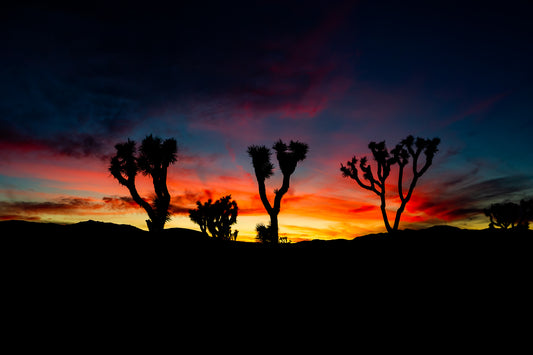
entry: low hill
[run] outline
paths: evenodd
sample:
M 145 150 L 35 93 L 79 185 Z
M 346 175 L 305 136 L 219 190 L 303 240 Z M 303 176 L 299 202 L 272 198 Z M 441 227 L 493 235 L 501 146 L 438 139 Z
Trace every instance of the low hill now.
M 4 221 L 0 222 L 0 230 L 4 236 L 8 236 L 41 237 L 50 239 L 56 237 L 93 237 L 98 239 L 104 237 L 132 238 L 137 237 L 148 237 L 150 233 L 130 225 L 117 224 L 90 220 L 73 224 L 64 224 L 46 223 L 13 220 L 9 221 Z M 196 238 L 205 239 L 204 235 L 201 232 L 182 228 L 171 228 L 163 231 L 162 235 L 167 236 L 189 238 Z
M 317 276 L 322 280 L 359 280 L 363 277 L 395 278 L 413 274 L 433 278 L 437 275 L 449 279 L 449 274 L 466 282 L 482 275 L 489 280 L 496 276 L 501 279 L 521 277 L 531 269 L 530 263 L 533 243 L 533 231 L 513 232 L 483 230 L 479 231 L 440 226 L 417 231 L 405 230 L 392 234 L 375 234 L 358 237 L 351 240 L 315 240 L 282 245 L 274 247 L 255 243 L 214 240 L 195 230 L 172 228 L 155 235 L 131 226 L 91 221 L 67 225 L 17 221 L 2 221 L 0 225 L 0 251 L 2 259 L 12 272 L 25 275 L 39 275 L 40 280 L 55 275 L 62 275 L 62 279 L 91 278 L 97 277 L 111 284 L 126 277 L 133 281 L 142 276 L 146 280 L 155 279 L 164 284 L 186 277 L 199 281 L 203 278 L 218 282 L 231 274 L 250 275 L 246 280 L 267 278 L 282 279 L 291 282 L 304 278 L 312 282 Z
M 471 230 L 448 226 L 434 226 L 423 230 L 401 230 L 395 233 L 382 233 L 360 236 L 353 239 L 344 239 L 328 240 L 318 239 L 283 245 L 284 248 L 346 248 L 361 247 L 368 244 L 397 246 L 402 245 L 445 245 L 452 244 L 456 246 L 460 245 L 525 242 L 533 238 L 533 230 L 519 232 L 515 231 L 491 230 Z M 0 231 L 3 239 L 29 238 L 33 240 L 40 240 L 51 241 L 58 237 L 71 239 L 90 238 L 97 240 L 118 238 L 122 240 L 149 239 L 155 235 L 130 225 L 109 223 L 90 220 L 73 224 L 59 224 L 11 220 L 9 221 L 0 221 Z M 258 245 L 257 243 L 239 242 L 216 243 L 217 241 L 206 236 L 202 232 L 184 228 L 168 228 L 154 237 L 172 238 L 173 242 L 188 244 L 193 243 L 205 245 L 215 243 L 219 245 L 227 244 L 244 245 Z
M 168 228 L 155 235 L 130 225 L 115 224 L 90 220 L 73 224 L 59 224 L 11 220 L 9 221 L 0 221 L 0 241 L 4 244 L 23 244 L 29 247 L 34 246 L 61 248 L 78 244 L 88 248 L 95 248 L 117 246 L 115 247 L 133 248 L 137 246 L 163 245 L 159 242 L 153 243 L 157 240 L 165 241 L 167 250 L 169 246 L 173 248 L 188 247 L 210 247 L 256 245 L 256 243 L 232 242 L 223 242 L 211 239 L 199 231 L 183 228 Z

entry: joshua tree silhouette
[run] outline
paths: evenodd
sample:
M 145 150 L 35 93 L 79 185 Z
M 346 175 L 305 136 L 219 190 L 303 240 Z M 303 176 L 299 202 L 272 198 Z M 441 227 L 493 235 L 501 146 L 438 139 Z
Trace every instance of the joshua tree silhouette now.
M 409 136 L 403 140 L 389 153 L 385 145 L 384 141 L 378 143 L 372 142 L 368 146 L 377 164 L 377 179 L 375 178 L 370 165 L 367 165 L 367 158 L 364 157 L 359 160 L 359 167 L 363 173 L 363 177 L 368 183 L 363 182 L 359 177 L 357 167 L 358 159 L 354 156 L 351 161 L 347 161 L 347 166 L 341 165 L 340 169 L 344 177 L 349 177 L 356 181 L 360 187 L 373 192 L 380 197 L 381 203 L 381 210 L 386 229 L 389 233 L 398 230 L 401 215 L 411 197 L 418 180 L 428 169 L 431 165 L 435 154 L 438 150 L 437 147 L 440 142 L 439 138 L 428 139 L 416 138 L 416 141 L 413 136 Z M 401 205 L 396 212 L 394 223 L 391 228 L 386 212 L 386 181 L 394 164 L 398 164 L 399 168 L 398 181 L 398 193 L 401 201 Z M 404 195 L 403 186 L 403 175 L 405 166 L 409 163 L 409 158 L 412 158 L 412 162 L 413 176 L 406 195 Z M 425 156 L 425 162 L 421 169 L 418 169 L 419 159 L 422 152 Z
M 111 158 L 109 169 L 110 172 L 119 183 L 127 187 L 134 201 L 142 207 L 148 214 L 150 220 L 146 220 L 148 229 L 153 232 L 164 230 L 164 225 L 169 219 L 169 215 L 170 195 L 166 183 L 168 166 L 176 162 L 178 158 L 177 151 L 177 142 L 173 138 L 162 141 L 161 138 L 149 135 L 142 142 L 137 155 L 136 142 L 129 139 L 127 142 L 121 143 L 115 145 L 116 155 Z M 138 172 L 152 177 L 155 194 L 151 204 L 140 196 L 135 185 L 135 179 Z
M 271 161 L 271 151 L 265 146 L 261 146 L 253 145 L 248 147 L 248 153 L 252 160 L 258 185 L 260 198 L 266 210 L 270 217 L 270 226 L 266 227 L 264 226 L 257 230 L 261 233 L 260 241 L 267 241 L 275 243 L 279 243 L 278 230 L 278 215 L 280 211 L 282 198 L 287 192 L 289 188 L 291 175 L 293 174 L 299 161 L 303 161 L 306 157 L 309 148 L 307 144 L 292 140 L 288 146 L 280 140 L 274 144 L 273 148 L 276 152 L 276 156 L 283 175 L 283 179 L 282 186 L 274 191 L 275 192 L 274 205 L 271 205 L 266 194 L 265 180 L 269 178 L 273 175 L 274 166 Z
M 485 215 L 490 218 L 489 228 L 493 229 L 498 228 L 506 230 L 525 230 L 529 229 L 529 223 L 533 218 L 533 199 L 528 200 L 521 200 L 519 205 L 512 202 L 491 204 L 490 208 L 484 210 Z
M 238 207 L 236 202 L 231 200 L 231 195 L 227 195 L 218 200 L 214 204 L 210 198 L 206 203 L 197 202 L 197 209 L 189 210 L 189 216 L 192 221 L 200 226 L 202 232 L 207 235 L 209 230 L 209 232 L 213 238 L 228 240 L 237 240 L 238 231 L 236 229 L 233 233 L 230 226 L 237 222 Z

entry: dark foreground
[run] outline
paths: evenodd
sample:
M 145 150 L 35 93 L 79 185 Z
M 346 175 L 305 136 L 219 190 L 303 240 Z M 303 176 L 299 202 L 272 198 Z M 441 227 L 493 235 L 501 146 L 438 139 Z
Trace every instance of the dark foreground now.
M 305 256 L 305 255 L 340 256 L 344 259 L 387 258 L 406 261 L 417 259 L 427 259 L 452 260 L 456 258 L 469 258 L 473 260 L 486 260 L 511 259 L 515 256 L 531 254 L 533 242 L 533 231 L 520 232 L 481 230 L 469 230 L 446 226 L 437 226 L 422 230 L 405 230 L 392 234 L 375 234 L 358 237 L 351 240 L 340 239 L 327 241 L 319 239 L 276 246 L 263 245 L 258 243 L 221 241 L 209 238 L 197 231 L 178 228 L 168 229 L 159 234 L 154 235 L 132 226 L 90 221 L 67 225 L 18 221 L 0 221 L 1 245 L 4 253 L 20 253 L 43 259 L 68 257 L 87 258 L 110 257 L 119 260 L 135 256 L 140 260 L 158 259 L 171 260 L 183 257 L 215 252 L 245 255 L 247 251 L 257 254 Z
M 104 321 L 112 315 L 143 330 L 161 322 L 157 321 L 139 322 L 144 316 L 161 317 L 178 325 L 185 324 L 196 331 L 213 328 L 213 320 L 218 320 L 217 330 L 234 323 L 236 314 L 247 315 L 237 327 L 256 334 L 257 328 L 249 324 L 293 321 L 297 320 L 321 331 L 334 325 L 359 324 L 379 334 L 387 327 L 402 330 L 414 320 L 431 334 L 436 334 L 434 327 L 453 323 L 453 330 L 464 325 L 466 334 L 477 333 L 478 328 L 472 322 L 499 329 L 500 323 L 494 325 L 494 319 L 504 317 L 503 324 L 510 324 L 530 306 L 533 233 L 511 233 L 462 230 L 446 227 L 435 227 L 420 231 L 403 231 L 395 235 L 377 234 L 346 240 L 301 242 L 277 247 L 266 247 L 255 243 L 223 242 L 208 239 L 198 232 L 180 229 L 167 230 L 157 237 L 129 226 L 120 226 L 90 221 L 66 226 L 12 221 L 0 223 L 0 247 L 3 269 L 3 294 L 10 297 L 3 305 L 16 312 L 15 321 L 26 324 L 28 319 L 42 319 L 41 328 L 49 327 L 48 320 L 58 318 L 58 311 L 68 315 L 66 326 L 89 318 L 115 336 L 116 323 Z M 450 335 L 434 343 L 448 343 Z M 354 332 L 346 335 L 352 340 Z

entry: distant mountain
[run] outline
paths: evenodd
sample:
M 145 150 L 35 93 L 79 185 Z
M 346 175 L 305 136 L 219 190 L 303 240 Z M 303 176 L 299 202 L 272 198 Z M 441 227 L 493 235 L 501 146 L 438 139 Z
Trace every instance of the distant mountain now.
M 31 222 L 25 221 L 12 220 L 10 221 L 4 221 L 0 222 L 0 230 L 4 236 L 11 237 L 38 237 L 49 238 L 57 236 L 82 236 L 93 235 L 97 237 L 104 235 L 108 236 L 115 235 L 119 236 L 130 235 L 139 235 L 145 232 L 135 227 L 128 225 L 120 225 L 112 223 L 99 222 L 90 220 L 73 224 L 66 224 L 64 225 L 53 223 Z
M 48 237 L 48 238 L 56 236 L 85 237 L 91 236 L 95 238 L 108 237 L 136 237 L 143 236 L 148 237 L 150 233 L 130 225 L 110 223 L 90 220 L 72 224 L 62 224 L 12 220 L 8 221 L 0 221 L 0 230 L 4 236 L 14 237 L 15 236 Z M 163 231 L 163 235 L 168 236 L 189 238 L 194 237 L 204 239 L 206 238 L 201 232 L 183 228 L 171 228 Z
M 321 240 L 303 241 L 293 245 L 297 248 L 307 248 L 354 250 L 394 250 L 409 253 L 432 250 L 433 253 L 450 254 L 464 252 L 479 252 L 490 249 L 499 250 L 523 247 L 527 249 L 533 245 L 533 230 L 526 231 L 480 230 L 471 230 L 448 226 L 435 226 L 420 230 L 403 230 L 393 233 L 382 233 L 365 235 L 349 240 L 340 239 L 334 240 Z

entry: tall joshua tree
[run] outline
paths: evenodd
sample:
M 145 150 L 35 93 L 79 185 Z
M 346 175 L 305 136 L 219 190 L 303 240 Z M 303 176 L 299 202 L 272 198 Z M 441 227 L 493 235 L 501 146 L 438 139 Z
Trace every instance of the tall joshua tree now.
M 278 230 L 278 215 L 280 211 L 282 198 L 288 191 L 290 184 L 290 177 L 294 172 L 299 161 L 303 161 L 306 157 L 308 150 L 308 145 L 297 141 L 291 141 L 289 146 L 280 140 L 274 144 L 273 148 L 276 152 L 276 156 L 283 175 L 283 179 L 282 186 L 274 191 L 275 195 L 273 205 L 271 205 L 266 194 L 265 180 L 270 178 L 273 174 L 274 166 L 271 161 L 271 151 L 265 146 L 261 146 L 253 145 L 249 147 L 247 152 L 251 158 L 258 184 L 260 198 L 266 210 L 270 217 L 269 238 L 272 243 L 279 243 Z
M 367 165 L 367 158 L 364 157 L 359 160 L 354 156 L 351 161 L 347 161 L 347 166 L 341 165 L 340 169 L 344 177 L 349 177 L 356 181 L 359 186 L 365 189 L 373 192 L 380 197 L 382 214 L 387 231 L 392 232 L 398 230 L 400 219 L 406 205 L 410 199 L 417 183 L 419 179 L 428 169 L 432 164 L 434 156 L 438 150 L 437 147 L 440 142 L 439 138 L 428 139 L 416 138 L 409 136 L 403 140 L 389 153 L 385 145 L 384 141 L 379 143 L 371 142 L 368 146 L 377 164 L 377 178 L 375 177 L 370 165 Z M 398 192 L 401 202 L 400 206 L 396 212 L 394 223 L 391 228 L 386 212 L 386 179 L 390 176 L 391 168 L 394 164 L 398 164 L 399 169 L 398 178 Z M 412 159 L 412 168 L 413 176 L 406 195 L 404 194 L 403 183 L 403 179 L 404 169 L 408 163 L 410 158 Z M 425 162 L 419 169 L 419 159 L 422 153 L 425 155 Z M 363 174 L 363 178 L 368 182 L 363 182 L 359 176 L 357 165 L 359 161 L 359 168 Z
M 166 183 L 168 166 L 177 161 L 177 142 L 174 138 L 163 140 L 160 138 L 149 135 L 142 142 L 138 153 L 136 147 L 136 142 L 131 140 L 115 145 L 116 154 L 110 161 L 109 171 L 120 184 L 127 187 L 134 201 L 142 207 L 147 213 L 149 218 L 146 222 L 150 231 L 155 232 L 160 231 L 164 229 L 164 225 L 169 218 L 170 195 Z M 155 193 L 151 203 L 148 202 L 140 196 L 135 185 L 135 179 L 138 172 L 146 176 L 148 175 L 152 178 Z

